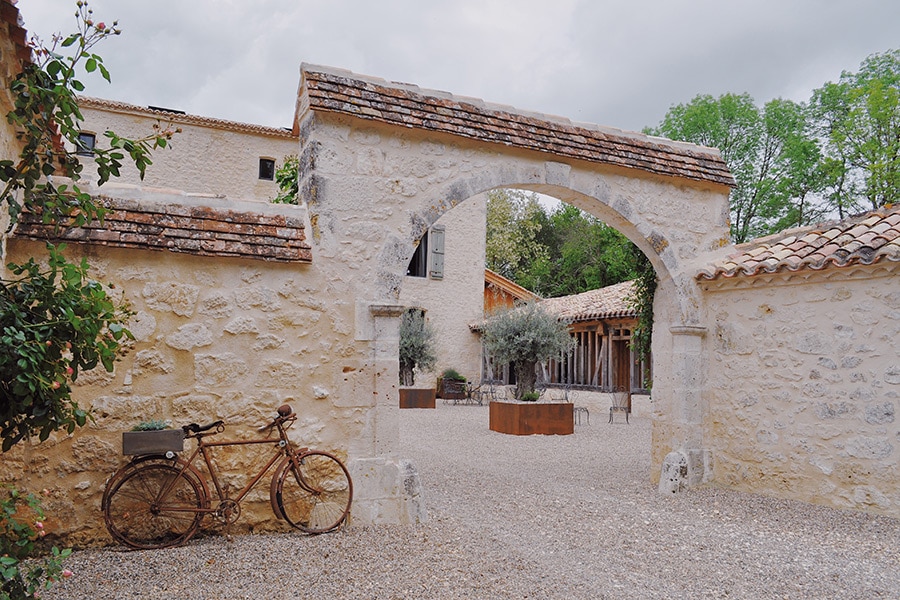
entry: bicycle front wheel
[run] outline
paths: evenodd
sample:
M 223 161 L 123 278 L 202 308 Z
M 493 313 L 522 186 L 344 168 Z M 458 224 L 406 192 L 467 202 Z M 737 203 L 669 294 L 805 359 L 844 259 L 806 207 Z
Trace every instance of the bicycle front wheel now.
M 167 464 L 149 463 L 139 467 L 114 484 L 104 498 L 103 507 L 104 520 L 112 536 L 118 541 L 133 548 L 145 549 L 170 547 L 184 543 L 196 532 L 203 517 L 204 495 L 197 483 L 177 468 Z
M 282 515 L 293 526 L 307 533 L 315 534 L 329 532 L 340 526 L 348 516 L 352 499 L 352 481 L 346 468 L 341 461 L 329 453 L 314 451 L 289 457 L 280 472 L 276 492 L 276 500 Z

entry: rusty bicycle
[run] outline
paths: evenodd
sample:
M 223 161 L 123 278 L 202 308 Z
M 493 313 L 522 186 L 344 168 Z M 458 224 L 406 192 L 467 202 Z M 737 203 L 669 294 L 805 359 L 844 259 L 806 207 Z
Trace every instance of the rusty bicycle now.
M 113 475 L 107 483 L 102 500 L 102 510 L 106 526 L 115 540 L 135 549 L 165 548 L 185 543 L 196 533 L 204 516 L 211 515 L 228 525 L 239 519 L 241 502 L 270 469 L 277 464 L 270 485 L 270 502 L 274 514 L 305 533 L 318 534 L 335 530 L 347 520 L 353 495 L 352 481 L 345 465 L 331 453 L 296 446 L 287 436 L 287 430 L 298 417 L 286 403 L 279 408 L 272 422 L 259 429 L 267 437 L 245 440 L 210 441 L 205 438 L 224 432 L 225 424 L 220 420 L 201 427 L 195 423 L 183 427 L 183 439 L 196 439 L 196 448 L 186 460 L 172 452 L 138 455 Z M 234 497 L 228 496 L 212 460 L 212 449 L 219 447 L 271 443 L 275 452 L 268 461 Z M 200 456 L 216 493 L 216 502 L 212 501 L 206 479 L 193 463 Z M 270 435 L 277 430 L 277 438 Z

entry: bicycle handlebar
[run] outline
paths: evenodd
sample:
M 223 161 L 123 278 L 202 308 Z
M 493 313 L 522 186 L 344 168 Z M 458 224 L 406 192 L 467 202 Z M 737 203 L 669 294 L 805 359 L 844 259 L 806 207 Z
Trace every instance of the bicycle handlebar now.
M 194 433 L 194 434 L 203 432 L 208 431 L 214 428 L 224 428 L 224 421 L 219 420 L 204 426 L 201 426 L 195 423 L 193 423 L 183 426 L 182 428 L 185 434 Z
M 280 422 L 291 421 L 297 418 L 293 413 L 292 407 L 288 404 L 283 404 L 277 410 L 278 416 L 269 424 L 259 429 L 259 433 L 270 429 Z M 224 420 L 219 420 L 204 426 L 201 426 L 196 423 L 191 423 L 182 427 L 185 435 L 202 433 L 217 427 L 218 432 L 224 430 Z

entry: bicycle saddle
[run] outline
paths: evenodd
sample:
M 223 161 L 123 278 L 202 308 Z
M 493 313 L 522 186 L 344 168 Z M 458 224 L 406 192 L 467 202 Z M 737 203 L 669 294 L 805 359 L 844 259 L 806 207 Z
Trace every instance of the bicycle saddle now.
M 277 410 L 278 415 L 283 418 L 288 416 L 292 414 L 292 407 L 287 404 L 282 404 Z

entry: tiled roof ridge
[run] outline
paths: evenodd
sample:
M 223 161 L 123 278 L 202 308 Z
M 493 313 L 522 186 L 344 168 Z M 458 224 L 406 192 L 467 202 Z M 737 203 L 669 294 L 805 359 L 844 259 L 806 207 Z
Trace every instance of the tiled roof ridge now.
M 633 289 L 634 281 L 632 280 L 572 295 L 546 299 L 540 302 L 549 312 L 557 315 L 560 319 L 572 322 L 616 318 L 633 317 L 637 316 L 636 309 L 627 304 L 627 299 Z
M 312 262 L 311 248 L 305 238 L 304 219 L 268 210 L 252 210 L 235 202 L 231 207 L 213 207 L 190 201 L 166 202 L 100 197 L 96 199 L 108 209 L 102 223 L 93 221 L 82 226 L 71 226 L 55 229 L 53 225 L 43 224 L 39 212 L 22 212 L 12 235 L 19 238 L 66 241 L 124 248 L 159 250 L 208 256 L 240 257 L 282 262 Z
M 575 124 L 566 119 L 522 111 L 512 107 L 490 104 L 474 98 L 455 96 L 446 92 L 423 90 L 414 85 L 392 82 L 337 69 L 304 63 L 301 67 L 302 75 L 301 91 L 305 90 L 310 109 L 346 114 L 412 128 L 419 128 L 609 165 L 642 170 L 651 173 L 733 186 L 734 181 L 718 150 L 584 123 Z
M 297 136 L 289 129 L 265 126 L 209 117 L 188 114 L 162 109 L 158 109 L 117 101 L 86 96 L 78 96 L 78 105 L 83 107 L 122 112 L 136 113 L 157 118 L 164 121 L 207 127 L 225 130 L 250 133 L 287 138 L 293 138 Z
M 736 251 L 699 271 L 694 277 L 699 280 L 712 280 L 720 278 L 749 277 L 764 274 L 849 267 L 855 265 L 870 265 L 883 261 L 900 262 L 900 205 L 889 205 L 839 221 L 832 221 L 788 230 L 761 238 L 736 246 Z

